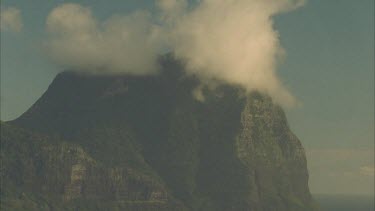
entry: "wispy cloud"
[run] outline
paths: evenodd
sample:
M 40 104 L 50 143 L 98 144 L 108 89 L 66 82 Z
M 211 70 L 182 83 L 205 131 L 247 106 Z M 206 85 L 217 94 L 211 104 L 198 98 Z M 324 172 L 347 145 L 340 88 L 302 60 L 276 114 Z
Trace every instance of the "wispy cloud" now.
M 1 31 L 8 31 L 19 32 L 22 30 L 23 26 L 21 11 L 18 9 L 14 7 L 7 7 L 3 8 L 2 6 L 0 13 L 0 27 Z
M 375 170 L 374 166 L 364 166 L 360 167 L 360 172 L 361 174 L 366 176 L 370 176 L 374 177 L 375 175 Z
M 310 176 L 310 184 L 311 190 L 315 193 L 330 193 L 365 194 L 374 194 L 374 153 L 373 149 L 315 149 L 313 150 L 307 150 L 308 165 Z

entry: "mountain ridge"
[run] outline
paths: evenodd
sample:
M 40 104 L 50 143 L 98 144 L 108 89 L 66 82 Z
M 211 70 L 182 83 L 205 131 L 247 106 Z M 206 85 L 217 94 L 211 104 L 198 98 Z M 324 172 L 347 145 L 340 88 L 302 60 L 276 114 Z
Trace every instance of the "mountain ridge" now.
M 284 113 L 281 107 L 273 103 L 271 98 L 258 92 L 246 93 L 238 87 L 223 85 L 212 88 L 203 88 L 204 101 L 198 100 L 191 94 L 199 84 L 199 79 L 183 74 L 183 64 L 166 58 L 162 63 L 163 72 L 154 76 L 123 76 L 89 75 L 70 72 L 65 72 L 58 75 L 44 94 L 28 111 L 19 118 L 6 124 L 48 135 L 59 137 L 65 143 L 77 145 L 95 161 L 102 164 L 107 172 L 116 171 L 111 169 L 131 169 L 139 180 L 131 182 L 125 179 L 131 174 L 124 170 L 101 177 L 97 170 L 90 171 L 90 165 L 71 164 L 66 172 L 82 172 L 78 180 L 75 194 L 70 194 L 68 186 L 74 183 L 76 175 L 58 181 L 65 186 L 58 193 L 62 205 L 55 209 L 67 210 L 87 205 L 82 201 L 97 198 L 108 204 L 105 209 L 99 207 L 97 210 L 197 210 L 307 211 L 316 209 L 308 187 L 308 175 L 304 150 L 299 140 L 290 130 Z M 109 183 L 120 184 L 122 195 L 116 195 L 116 187 L 102 193 L 94 187 L 97 186 L 108 190 Z M 64 207 L 64 199 L 73 197 L 77 204 L 69 208 Z M 126 207 L 118 204 L 123 200 L 133 201 L 138 207 Z M 162 197 L 163 205 L 152 205 L 155 196 Z M 141 200 L 128 197 L 137 192 L 144 196 Z M 2 153 L 6 154 L 17 149 L 2 149 Z M 46 174 L 43 170 L 27 174 Z M 30 143 L 39 143 L 35 137 Z M 17 138 L 1 137 L 5 140 Z M 41 181 L 39 185 L 49 186 Z M 97 181 L 110 181 L 103 184 Z M 143 177 L 149 178 L 150 184 Z M 86 189 L 92 190 L 89 195 Z M 36 162 L 35 158 L 31 158 L 32 162 Z M 131 192 L 130 186 L 135 187 Z

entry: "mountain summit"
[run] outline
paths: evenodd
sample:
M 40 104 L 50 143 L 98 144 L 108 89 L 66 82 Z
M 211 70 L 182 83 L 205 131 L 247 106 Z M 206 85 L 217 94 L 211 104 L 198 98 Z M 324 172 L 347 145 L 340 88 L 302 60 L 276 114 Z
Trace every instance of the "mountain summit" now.
M 290 130 L 284 113 L 281 107 L 273 103 L 271 98 L 258 92 L 246 93 L 241 88 L 227 85 L 219 85 L 212 88 L 202 88 L 203 99 L 197 100 L 192 94 L 199 84 L 198 80 L 183 73 L 182 64 L 168 58 L 162 62 L 162 73 L 154 76 L 88 75 L 71 72 L 60 73 L 40 99 L 17 120 L 1 124 L 1 157 L 2 165 L 1 208 L 5 210 L 170 210 L 239 211 L 304 211 L 315 210 L 308 186 L 308 174 L 304 150 L 299 140 Z

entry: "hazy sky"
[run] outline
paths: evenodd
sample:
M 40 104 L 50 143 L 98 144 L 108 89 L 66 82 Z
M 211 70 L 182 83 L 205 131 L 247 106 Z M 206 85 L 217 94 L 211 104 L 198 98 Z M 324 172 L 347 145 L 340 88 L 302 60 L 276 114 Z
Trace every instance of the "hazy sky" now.
M 310 0 L 302 7 L 294 11 L 280 15 L 275 18 L 275 27 L 279 34 L 280 42 L 286 53 L 285 61 L 276 71 L 285 85 L 302 105 L 286 109 L 291 128 L 301 140 L 306 148 L 310 173 L 310 187 L 313 193 L 347 193 L 366 194 L 374 192 L 374 0 Z M 48 0 L 1 0 L 2 13 L 1 42 L 1 120 L 9 120 L 18 117 L 38 99 L 61 69 L 47 59 L 45 50 L 41 47 L 46 38 L 46 18 L 54 8 L 64 3 L 73 2 L 90 7 L 95 18 L 99 20 L 105 20 L 114 14 L 126 14 L 138 8 L 156 9 L 150 0 L 112 0 L 82 0 L 78 1 Z

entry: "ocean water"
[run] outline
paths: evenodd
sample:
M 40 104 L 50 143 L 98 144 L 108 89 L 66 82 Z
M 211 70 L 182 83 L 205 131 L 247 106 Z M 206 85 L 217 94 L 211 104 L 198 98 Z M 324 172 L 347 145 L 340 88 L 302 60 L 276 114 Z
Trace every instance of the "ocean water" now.
M 322 211 L 374 211 L 374 196 L 361 196 L 351 195 L 353 196 L 347 195 L 314 195 L 315 200 L 319 203 L 321 210 Z

